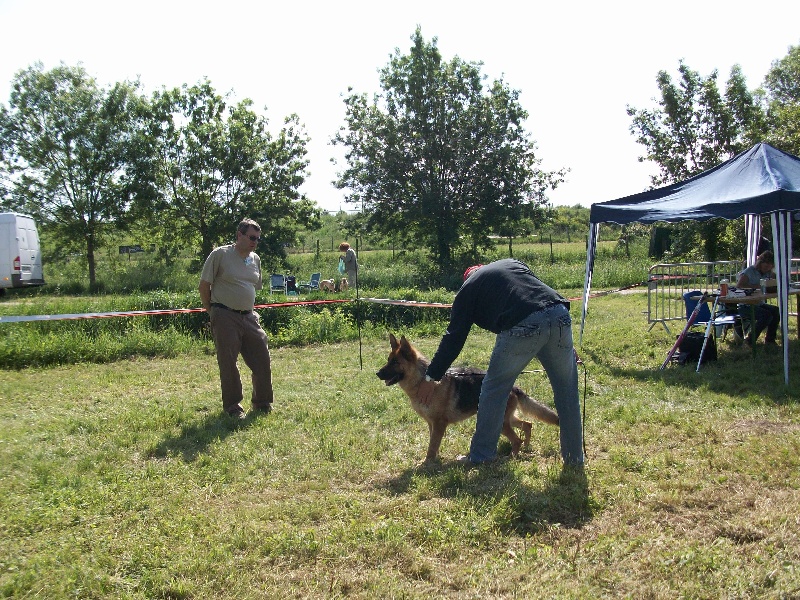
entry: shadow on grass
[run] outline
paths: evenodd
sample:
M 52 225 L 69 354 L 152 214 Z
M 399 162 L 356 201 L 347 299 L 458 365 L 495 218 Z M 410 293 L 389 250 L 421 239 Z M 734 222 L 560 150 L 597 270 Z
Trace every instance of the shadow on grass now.
M 580 528 L 593 518 L 594 507 L 589 494 L 588 481 L 583 468 L 565 467 L 560 471 L 548 472 L 544 478 L 544 484 L 540 489 L 520 483 L 513 460 L 503 459 L 495 463 L 469 468 L 458 462 L 437 463 L 411 468 L 387 482 L 386 487 L 392 493 L 398 495 L 411 493 L 420 488 L 424 488 L 426 494 L 433 493 L 443 498 L 469 497 L 477 511 L 486 510 L 487 499 L 496 507 L 491 509 L 497 526 L 508 533 L 523 535 L 539 532 L 555 524 L 570 528 Z M 420 483 L 420 478 L 424 478 L 424 483 Z
M 179 433 L 167 437 L 157 444 L 148 454 L 148 458 L 163 458 L 175 456 L 180 456 L 185 462 L 194 462 L 213 443 L 226 438 L 233 433 L 243 428 L 251 426 L 262 414 L 250 412 L 244 420 L 235 419 L 223 413 L 209 414 L 201 421 L 184 424 Z
M 798 361 L 798 355 L 790 347 L 790 381 L 788 386 L 783 385 L 783 352 L 781 348 L 765 347 L 759 343 L 755 357 L 749 349 L 741 348 L 724 348 L 717 361 L 702 364 L 698 373 L 695 364 L 680 365 L 674 362 L 667 365 L 662 372 L 660 363 L 647 367 L 624 367 L 609 365 L 605 356 L 592 351 L 584 351 L 585 356 L 598 365 L 602 365 L 605 370 L 614 377 L 626 378 L 645 383 L 652 382 L 662 382 L 667 385 L 694 391 L 701 385 L 713 392 L 729 395 L 752 395 L 769 400 L 777 404 L 783 404 L 800 401 L 800 378 L 795 367 Z M 764 385 L 764 377 L 774 377 L 776 381 L 780 381 L 780 385 Z M 757 373 L 761 377 L 742 376 L 742 373 Z

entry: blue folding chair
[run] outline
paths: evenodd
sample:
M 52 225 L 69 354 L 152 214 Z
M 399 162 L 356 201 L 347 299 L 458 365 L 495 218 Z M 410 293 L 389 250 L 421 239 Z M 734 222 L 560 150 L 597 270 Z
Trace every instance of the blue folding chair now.
M 287 293 L 286 275 L 281 274 L 272 274 L 270 277 L 270 294 L 277 292 Z
M 713 317 L 707 303 L 703 303 L 699 310 L 698 314 L 693 326 L 702 326 L 705 330 L 710 322 L 716 337 L 722 334 L 722 339 L 724 340 L 728 330 L 733 328 L 735 336 L 740 337 L 736 326 L 741 330 L 741 317 L 737 314 L 729 314 L 724 309 L 718 310 L 718 303 L 715 299 L 714 307 L 715 309 Z M 683 298 L 685 303 L 687 320 L 704 293 L 698 290 L 693 290 L 683 294 Z
M 300 291 L 306 291 L 319 290 L 319 283 L 321 279 L 321 273 L 313 273 L 309 282 L 302 282 L 297 284 Z
M 698 290 L 693 290 L 682 294 L 686 309 L 686 318 L 688 319 L 694 310 L 697 304 L 703 296 L 702 292 Z M 711 313 L 706 302 L 700 308 L 696 319 L 693 326 L 701 326 L 705 328 L 711 319 Z

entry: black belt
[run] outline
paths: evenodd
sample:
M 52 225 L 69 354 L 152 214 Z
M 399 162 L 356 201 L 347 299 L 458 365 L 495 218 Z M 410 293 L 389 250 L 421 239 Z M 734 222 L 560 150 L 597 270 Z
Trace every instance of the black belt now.
M 220 308 L 243 315 L 250 314 L 253 310 L 239 310 L 231 308 L 223 304 L 219 303 L 211 303 L 212 307 Z

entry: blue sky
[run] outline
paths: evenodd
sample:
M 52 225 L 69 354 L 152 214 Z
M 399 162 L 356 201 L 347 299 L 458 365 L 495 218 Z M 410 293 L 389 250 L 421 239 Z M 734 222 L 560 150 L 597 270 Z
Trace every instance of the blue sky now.
M 492 79 L 502 76 L 510 87 L 521 91 L 520 102 L 530 114 L 527 125 L 545 169 L 571 168 L 567 182 L 549 195 L 554 204 L 592 204 L 645 190 L 654 167 L 636 162 L 641 150 L 630 133 L 626 105 L 643 108 L 655 105 L 657 71 L 664 69 L 675 74 L 680 59 L 705 76 L 717 68 L 724 83 L 733 64 L 741 64 L 750 88 L 760 85 L 772 62 L 785 56 L 789 46 L 800 44 L 800 3 L 796 0 L 744 5 L 727 2 L 676 0 L 667 4 L 636 1 L 582 2 L 408 0 L 394 3 L 358 0 L 273 2 L 269 1 L 143 0 L 133 3 L 85 0 L 0 0 L 0 22 L 4 23 L 0 57 L 0 102 L 7 104 L 11 80 L 16 72 L 39 60 L 49 69 L 60 63 L 80 64 L 103 85 L 139 78 L 146 92 L 196 82 L 206 76 L 220 93 L 231 92 L 235 101 L 250 98 L 277 132 L 285 115 L 297 112 L 312 139 L 309 154 L 311 176 L 302 190 L 325 209 L 350 208 L 330 182 L 338 169 L 329 162 L 342 154 L 328 142 L 343 123 L 343 98 L 349 88 L 371 94 L 378 91 L 378 71 L 397 47 L 405 54 L 417 24 L 427 40 L 436 36 L 443 57 L 484 62 L 483 73 Z

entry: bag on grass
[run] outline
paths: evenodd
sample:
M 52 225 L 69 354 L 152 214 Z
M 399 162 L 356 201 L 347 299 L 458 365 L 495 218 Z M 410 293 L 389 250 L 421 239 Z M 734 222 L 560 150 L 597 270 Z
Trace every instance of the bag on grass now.
M 678 364 L 696 364 L 700 356 L 704 340 L 704 332 L 688 332 L 679 347 Z M 714 337 L 710 334 L 700 365 L 717 359 L 717 352 L 716 343 Z

